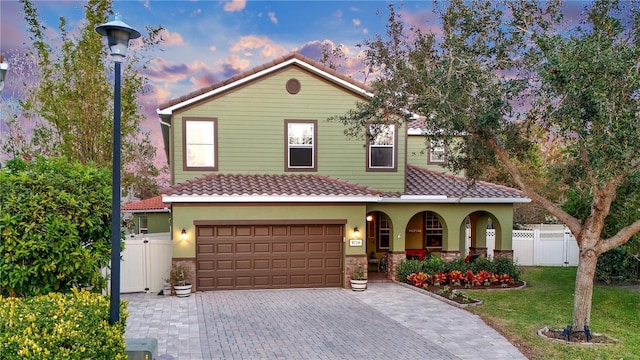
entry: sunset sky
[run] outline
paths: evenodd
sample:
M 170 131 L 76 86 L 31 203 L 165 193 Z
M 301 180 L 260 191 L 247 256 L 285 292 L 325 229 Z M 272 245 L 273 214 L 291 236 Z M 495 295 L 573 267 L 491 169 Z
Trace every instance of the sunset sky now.
M 361 65 L 358 59 L 360 50 L 356 45 L 385 31 L 388 14 L 386 1 L 247 1 L 243 0 L 223 1 L 130 1 L 113 1 L 113 11 L 121 14 L 123 21 L 144 34 L 145 26 L 162 26 L 164 42 L 156 51 L 148 73 L 151 82 L 149 95 L 139 100 L 147 117 L 142 129 L 153 132 L 154 143 L 158 148 L 157 164 L 166 165 L 156 112 L 157 105 L 214 83 L 291 52 L 296 51 L 315 60 L 319 59 L 321 43 L 328 41 L 336 45 L 343 44 L 350 60 L 337 70 L 361 80 Z M 14 62 L 24 44 L 30 44 L 20 2 L 12 0 L 0 0 L 0 53 Z M 85 1 L 35 1 L 34 2 L 51 38 L 55 39 L 60 17 L 66 17 L 69 31 L 76 29 L 83 19 Z M 420 27 L 437 29 L 439 25 L 432 11 L 432 1 L 405 1 L 400 11 L 406 23 Z M 581 12 L 585 2 L 568 2 L 567 15 L 572 17 Z M 9 73 L 5 90 L 2 95 L 6 99 L 11 96 L 11 73 Z

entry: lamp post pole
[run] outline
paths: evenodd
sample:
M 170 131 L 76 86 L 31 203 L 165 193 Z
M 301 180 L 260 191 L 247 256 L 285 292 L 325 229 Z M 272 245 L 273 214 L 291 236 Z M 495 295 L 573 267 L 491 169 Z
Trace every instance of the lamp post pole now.
M 120 262 L 121 222 L 120 210 L 121 164 L 121 63 L 126 55 L 129 40 L 140 37 L 140 33 L 121 21 L 120 15 L 116 15 L 115 20 L 95 27 L 97 33 L 108 38 L 109 48 L 115 64 L 114 99 L 113 157 L 112 168 L 112 187 L 111 238 L 111 274 L 109 323 L 113 325 L 120 320 L 119 308 L 120 304 Z

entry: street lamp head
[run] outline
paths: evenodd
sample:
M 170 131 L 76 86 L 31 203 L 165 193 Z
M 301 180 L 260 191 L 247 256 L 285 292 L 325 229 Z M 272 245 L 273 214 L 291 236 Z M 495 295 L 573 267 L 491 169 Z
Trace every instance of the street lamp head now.
M 129 40 L 139 38 L 142 34 L 122 21 L 121 16 L 117 14 L 114 21 L 109 22 L 98 26 L 94 29 L 97 33 L 108 38 L 108 43 L 111 54 L 116 62 L 121 62 L 124 57 L 126 56 Z
M 4 87 L 4 83 L 6 74 L 8 69 L 9 69 L 9 65 L 8 63 L 4 61 L 4 57 L 0 54 L 0 93 Z

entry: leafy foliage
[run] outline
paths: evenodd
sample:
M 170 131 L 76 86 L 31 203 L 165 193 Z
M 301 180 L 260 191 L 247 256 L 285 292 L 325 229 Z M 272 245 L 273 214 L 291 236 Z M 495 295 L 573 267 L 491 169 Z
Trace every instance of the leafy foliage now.
M 98 25 L 106 22 L 112 13 L 110 0 L 89 0 L 85 6 L 85 20 L 79 28 L 70 31 L 65 18 L 61 17 L 57 31 L 60 36 L 54 40 L 46 37 L 50 31 L 41 20 L 34 2 L 30 0 L 21 0 L 26 24 L 32 43 L 26 56 L 19 56 L 30 65 L 15 68 L 38 68 L 33 72 L 39 79 L 38 83 L 25 85 L 25 96 L 18 102 L 22 111 L 7 120 L 8 136 L 0 141 L 2 152 L 9 156 L 30 158 L 37 154 L 48 156 L 63 156 L 86 165 L 91 163 L 110 168 L 112 160 L 113 108 L 113 88 L 107 68 L 103 38 L 93 30 Z M 136 41 L 142 45 L 129 50 L 122 74 L 122 124 L 121 128 L 122 144 L 123 187 L 134 191 L 136 196 L 146 198 L 157 194 L 159 183 L 158 176 L 160 172 L 153 163 L 156 153 L 149 134 L 141 130 L 140 126 L 145 117 L 141 112 L 138 97 L 145 94 L 148 80 L 140 71 L 148 62 L 139 54 L 160 43 L 160 28 L 147 27 L 148 36 Z M 34 123 L 33 130 L 17 120 Z
M 2 239 L 0 246 L 0 295 L 19 296 L 31 296 L 57 292 L 67 292 L 78 286 L 91 286 L 100 289 L 107 285 L 100 269 L 108 265 L 110 258 L 110 222 L 111 182 L 108 170 L 69 162 L 64 158 L 49 158 L 37 157 L 30 163 L 20 159 L 9 160 L 6 167 L 0 170 L 0 232 Z
M 418 260 L 407 260 L 400 262 L 397 268 L 397 277 L 401 282 L 406 282 L 411 275 L 421 273 L 429 274 L 429 282 L 446 283 L 450 278 L 449 274 L 453 273 L 455 281 L 459 281 L 470 282 L 464 279 L 470 270 L 472 275 L 480 273 L 493 273 L 501 275 L 506 274 L 515 281 L 519 281 L 521 277 L 521 269 L 511 259 L 504 257 L 498 257 L 492 260 L 482 257 L 471 263 L 465 263 L 463 259 L 459 259 L 449 262 L 445 262 L 439 258 L 431 257 L 422 261 Z
M 631 255 L 623 247 L 619 247 L 610 250 L 603 254 L 599 257 L 595 275 L 598 280 L 608 283 L 619 281 L 640 280 L 640 261 L 635 257 Z
M 126 359 L 124 332 L 127 315 L 126 303 L 122 302 L 120 306 L 121 320 L 113 325 L 109 325 L 109 297 L 84 291 L 75 290 L 68 294 L 53 293 L 26 299 L 0 297 L 0 358 L 5 360 L 76 359 Z

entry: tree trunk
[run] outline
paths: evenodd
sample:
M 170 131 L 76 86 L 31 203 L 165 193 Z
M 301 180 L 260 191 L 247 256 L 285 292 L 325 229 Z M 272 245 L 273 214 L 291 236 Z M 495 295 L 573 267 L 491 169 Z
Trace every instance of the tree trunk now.
M 580 249 L 579 262 L 576 276 L 572 326 L 574 331 L 582 331 L 585 325 L 589 325 L 591 312 L 593 291 L 594 279 L 598 256 L 597 252 L 590 247 L 584 249 Z

